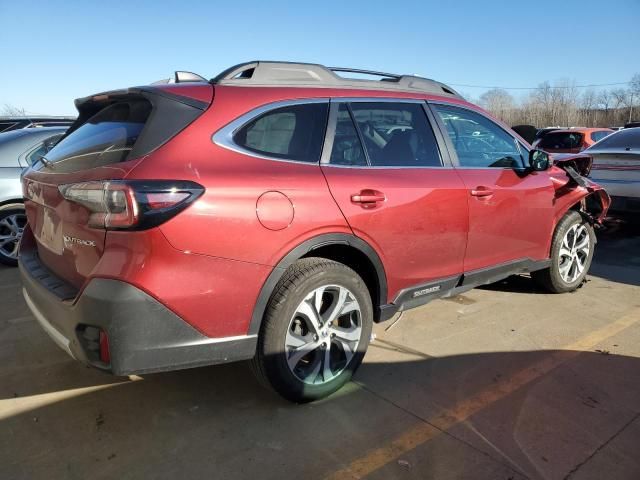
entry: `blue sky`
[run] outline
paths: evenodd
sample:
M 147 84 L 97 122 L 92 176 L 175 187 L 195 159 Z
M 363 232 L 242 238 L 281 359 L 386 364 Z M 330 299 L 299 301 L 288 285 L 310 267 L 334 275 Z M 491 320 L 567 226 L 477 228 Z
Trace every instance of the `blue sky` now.
M 174 70 L 191 70 L 209 78 L 230 65 L 253 59 L 295 60 L 404 73 L 414 73 L 455 84 L 514 86 L 534 86 L 546 80 L 574 79 L 578 85 L 628 81 L 634 73 L 640 73 L 640 0 L 594 1 L 468 1 L 464 0 L 414 1 L 274 1 L 162 1 L 131 0 L 127 2 L 0 0 L 0 109 L 5 103 L 24 108 L 30 113 L 51 114 L 75 114 L 73 99 L 108 89 L 144 84 L 170 76 Z M 459 90 L 477 98 L 484 90 L 459 86 Z

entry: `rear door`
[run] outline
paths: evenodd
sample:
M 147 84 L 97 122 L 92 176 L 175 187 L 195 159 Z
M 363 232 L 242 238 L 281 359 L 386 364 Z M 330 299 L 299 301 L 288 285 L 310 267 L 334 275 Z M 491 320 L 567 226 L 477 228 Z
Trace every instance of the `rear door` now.
M 359 99 L 332 101 L 328 132 L 322 160 L 322 169 L 328 182 L 331 192 L 355 234 L 373 246 L 383 258 L 388 279 L 390 302 L 399 290 L 461 274 L 462 270 L 467 231 L 467 200 L 464 185 L 450 164 L 446 152 L 439 149 L 438 134 L 431 128 L 425 103 L 421 101 L 387 101 Z M 441 284 L 442 291 L 449 285 Z
M 553 211 L 554 189 L 547 172 L 527 172 L 524 168 L 528 161 L 528 153 L 520 143 L 499 125 L 480 113 L 460 106 L 432 103 L 431 107 L 438 120 L 441 129 L 446 135 L 453 162 L 464 183 L 469 204 L 469 233 L 464 265 L 465 272 L 487 268 L 518 260 L 547 258 L 549 241 L 553 228 Z

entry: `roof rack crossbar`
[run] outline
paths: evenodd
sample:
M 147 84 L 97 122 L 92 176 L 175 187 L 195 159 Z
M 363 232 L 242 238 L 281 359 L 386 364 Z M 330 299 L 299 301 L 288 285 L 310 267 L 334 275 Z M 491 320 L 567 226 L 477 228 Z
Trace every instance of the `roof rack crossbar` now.
M 362 69 L 351 68 L 335 67 L 327 67 L 330 71 L 335 72 L 348 73 L 352 73 L 368 75 L 389 78 L 398 79 L 402 78 L 402 75 L 382 72 L 370 70 Z

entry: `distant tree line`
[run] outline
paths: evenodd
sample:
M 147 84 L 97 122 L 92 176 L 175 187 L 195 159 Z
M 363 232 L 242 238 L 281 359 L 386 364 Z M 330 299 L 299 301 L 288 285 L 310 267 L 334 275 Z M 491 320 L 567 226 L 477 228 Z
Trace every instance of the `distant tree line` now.
M 506 90 L 497 88 L 488 91 L 481 95 L 478 102 L 481 106 L 506 123 L 511 126 L 525 124 L 533 125 L 539 128 L 551 126 L 614 127 L 633 121 L 640 121 L 640 74 L 635 74 L 626 88 L 616 88 L 608 90 L 599 90 L 589 89 L 582 91 L 573 82 L 566 80 L 552 84 L 546 81 L 519 102 Z

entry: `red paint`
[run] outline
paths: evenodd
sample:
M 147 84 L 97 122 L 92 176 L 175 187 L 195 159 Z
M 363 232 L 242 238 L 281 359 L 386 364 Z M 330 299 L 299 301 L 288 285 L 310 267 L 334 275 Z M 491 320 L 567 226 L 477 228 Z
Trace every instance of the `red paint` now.
M 263 193 L 258 199 L 256 205 L 256 214 L 262 226 L 270 230 L 276 231 L 281 230 L 290 226 L 294 218 L 294 207 L 288 197 L 280 192 L 271 191 Z
M 355 235 L 367 242 L 382 260 L 388 283 L 388 297 L 381 301 L 390 302 L 402 288 L 519 258 L 543 259 L 548 256 L 550 238 L 556 222 L 566 210 L 597 189 L 576 188 L 560 168 L 523 176 L 506 169 L 390 169 L 346 168 L 264 160 L 219 147 L 211 139 L 213 134 L 232 120 L 258 106 L 281 100 L 310 97 L 389 97 L 390 92 L 347 89 L 267 88 L 215 87 L 215 102 L 209 83 L 159 86 L 162 91 L 213 104 L 193 123 L 147 157 L 110 166 L 70 174 L 29 171 L 25 176 L 26 207 L 42 263 L 81 291 L 93 277 L 112 278 L 133 284 L 164 304 L 186 322 L 212 338 L 246 334 L 259 292 L 276 264 L 302 242 L 327 232 Z M 65 200 L 57 189 L 61 185 L 89 180 L 125 179 L 191 180 L 205 187 L 206 191 L 193 205 L 159 226 L 145 231 L 106 231 L 89 227 L 87 209 Z M 65 244 L 65 236 L 95 242 L 94 248 Z M 443 100 L 437 96 L 412 93 L 392 93 L 395 97 Z M 446 99 L 450 102 L 481 110 L 462 101 Z

